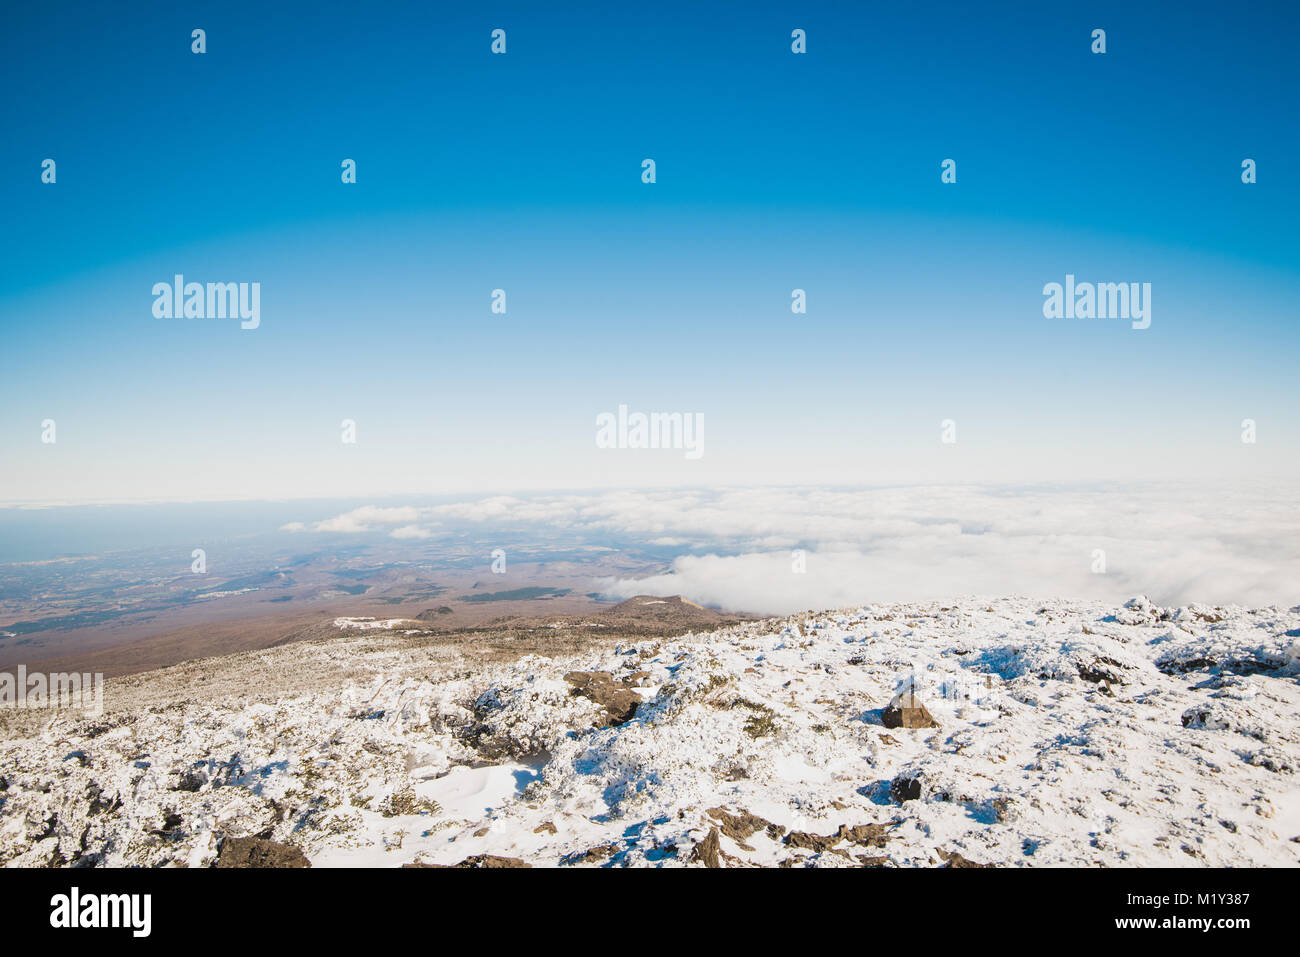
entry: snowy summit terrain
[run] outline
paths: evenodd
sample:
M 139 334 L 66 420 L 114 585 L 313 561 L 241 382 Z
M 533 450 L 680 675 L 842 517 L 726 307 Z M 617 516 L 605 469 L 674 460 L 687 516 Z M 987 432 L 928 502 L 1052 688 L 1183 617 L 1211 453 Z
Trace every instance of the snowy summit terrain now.
M 35 866 L 208 866 L 234 838 L 253 837 L 297 849 L 313 866 L 486 865 L 577 866 L 1016 866 L 1295 865 L 1300 858 L 1300 609 L 1162 608 L 1138 598 L 1121 607 L 1066 601 L 972 600 L 886 605 L 737 624 L 709 633 L 591 647 L 573 656 L 481 663 L 463 649 L 412 645 L 400 624 L 109 680 L 103 716 L 8 711 L 0 754 L 0 864 Z M 889 703 L 909 687 L 931 721 L 892 722 Z

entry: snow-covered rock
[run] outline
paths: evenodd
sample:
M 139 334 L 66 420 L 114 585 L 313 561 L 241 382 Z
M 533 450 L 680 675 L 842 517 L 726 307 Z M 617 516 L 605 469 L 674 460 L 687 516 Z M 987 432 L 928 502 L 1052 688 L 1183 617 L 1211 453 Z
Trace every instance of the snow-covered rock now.
M 299 847 L 315 865 L 452 863 L 489 854 L 543 866 L 699 865 L 938 866 L 956 861 L 1008 865 L 1295 865 L 1300 852 L 1300 609 L 1159 608 L 1139 598 L 1118 609 L 1081 601 L 973 600 L 885 605 L 749 623 L 712 632 L 473 668 L 435 645 L 412 647 L 387 628 L 108 681 L 104 716 L 10 714 L 0 754 L 0 862 L 19 865 L 204 866 L 214 863 L 222 838 L 255 836 Z M 885 728 L 881 714 L 900 691 L 914 693 L 938 726 Z M 591 675 L 642 702 L 617 724 L 574 676 Z

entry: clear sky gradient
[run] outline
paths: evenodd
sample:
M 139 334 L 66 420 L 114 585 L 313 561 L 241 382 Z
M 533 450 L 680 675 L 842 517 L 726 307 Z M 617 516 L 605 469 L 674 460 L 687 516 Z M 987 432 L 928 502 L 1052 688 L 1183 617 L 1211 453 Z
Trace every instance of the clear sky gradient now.
M 0 41 L 4 89 L 0 190 L 7 242 L 0 263 L 0 329 L 6 386 L 0 412 L 0 502 L 371 495 L 636 484 L 1121 479 L 1295 475 L 1300 435 L 1295 369 L 1300 341 L 1300 70 L 1293 50 L 1300 14 L 1294 3 L 722 4 L 291 4 L 137 3 L 15 7 Z M 261 282 L 261 328 L 245 332 L 230 320 L 155 319 L 150 288 L 178 272 L 195 281 Z M 595 448 L 595 417 L 623 403 L 640 410 L 703 413 L 705 455 Z M 1041 287 L 1070 273 L 1083 280 L 1152 283 L 1152 324 L 1043 318 Z M 807 289 L 808 314 L 790 313 L 791 289 Z M 507 30 L 507 55 L 490 54 L 490 31 Z M 357 420 L 357 445 L 340 443 L 341 419 Z M 1257 420 L 1258 444 L 1240 443 L 1240 421 Z M 489 312 L 492 289 L 507 290 L 507 315 Z M 792 29 L 807 30 L 808 54 L 790 53 Z M 957 445 L 938 442 L 944 418 L 957 421 Z M 1090 53 L 1092 29 L 1107 30 L 1107 54 Z M 342 159 L 358 162 L 358 183 L 340 183 Z M 190 53 L 193 28 L 207 30 L 207 54 Z M 957 160 L 957 184 L 939 182 L 943 159 Z M 1242 159 L 1258 162 L 1258 183 L 1241 183 Z M 40 443 L 44 418 L 57 421 L 57 444 Z M 57 183 L 40 182 L 44 158 L 57 160 Z M 657 183 L 640 182 L 645 157 L 657 161 Z

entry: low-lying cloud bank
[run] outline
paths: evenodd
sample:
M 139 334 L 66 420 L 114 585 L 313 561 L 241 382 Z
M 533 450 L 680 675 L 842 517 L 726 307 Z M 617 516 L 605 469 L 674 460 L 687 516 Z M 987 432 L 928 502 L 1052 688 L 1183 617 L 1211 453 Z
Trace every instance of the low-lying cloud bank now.
M 1300 600 L 1300 517 L 1294 486 L 1218 487 L 1163 485 L 1102 487 L 1028 486 L 951 486 L 850 489 L 804 488 L 620 491 L 526 497 L 501 496 L 429 507 L 366 507 L 310 525 L 320 532 L 386 532 L 394 538 L 424 540 L 467 525 L 485 531 L 581 534 L 593 543 L 628 542 L 680 552 L 665 573 L 643 578 L 597 580 L 599 588 L 620 598 L 640 593 L 678 593 L 707 604 L 772 614 L 877 601 L 1011 594 L 1120 600 L 1143 592 L 1159 603 L 1294 604 Z

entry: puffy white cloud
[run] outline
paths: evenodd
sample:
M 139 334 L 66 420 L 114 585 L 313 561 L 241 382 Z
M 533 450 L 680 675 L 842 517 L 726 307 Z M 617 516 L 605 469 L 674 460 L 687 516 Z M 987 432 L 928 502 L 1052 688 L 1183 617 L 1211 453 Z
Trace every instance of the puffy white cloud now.
M 427 539 L 433 537 L 434 533 L 417 525 L 403 525 L 390 533 L 390 537 L 397 539 Z
M 1292 604 L 1300 600 L 1300 510 L 1295 509 L 1296 488 L 1261 485 L 1224 487 L 1166 484 L 1145 486 L 921 486 L 845 489 L 811 487 L 696 490 L 605 491 L 581 495 L 503 496 L 422 508 L 364 508 L 315 524 L 322 531 L 351 531 L 403 523 L 395 537 L 420 537 L 414 529 L 439 521 L 531 528 L 540 538 L 558 531 L 577 532 L 598 543 L 616 540 L 679 548 L 682 554 L 664 572 L 650 577 L 599 581 L 599 586 L 614 594 L 675 593 L 718 606 L 773 613 L 857 603 L 980 594 L 1123 599 L 1141 592 L 1162 603 Z M 806 549 L 806 572 L 793 571 L 792 549 Z
M 372 531 L 379 526 L 403 523 L 413 523 L 420 519 L 421 509 L 413 507 L 388 507 L 364 506 L 335 517 L 315 523 L 313 527 L 316 531 L 352 533 Z

